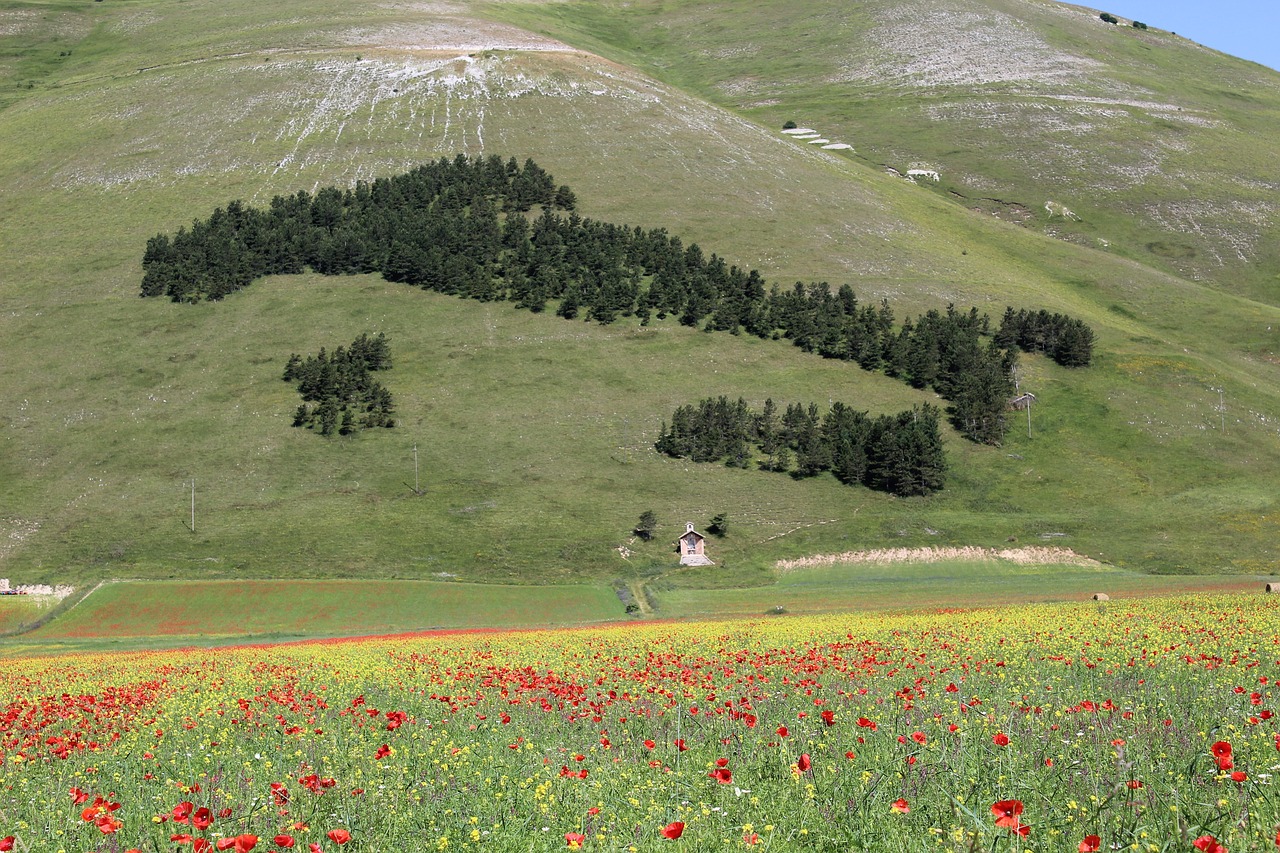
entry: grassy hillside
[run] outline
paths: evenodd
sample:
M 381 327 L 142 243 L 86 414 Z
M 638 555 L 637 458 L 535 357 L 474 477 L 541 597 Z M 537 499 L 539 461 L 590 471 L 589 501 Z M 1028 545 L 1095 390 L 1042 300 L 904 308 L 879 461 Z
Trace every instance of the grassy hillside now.
M 1209 50 L 1147 22 L 1147 31 L 1101 21 L 1098 10 L 1047 0 L 932 0 L 926 3 L 873 0 L 852 5 L 828 0 L 742 4 L 726 0 L 577 0 L 573 2 L 512 3 L 499 7 L 504 17 L 601 52 L 775 128 L 790 119 L 847 145 L 859 161 L 880 169 L 937 171 L 942 181 L 927 186 L 963 206 L 1277 305 L 1280 299 L 1274 134 L 1280 114 L 1280 73 Z
M 0 416 L 0 577 L 81 582 L 119 576 L 186 579 L 366 576 L 535 583 L 647 578 L 671 566 L 669 543 L 689 522 L 727 513 L 731 532 L 711 545 L 718 568 L 673 577 L 679 587 L 765 585 L 778 558 L 879 546 L 1051 542 L 1130 569 L 1158 572 L 1274 572 L 1280 517 L 1273 483 L 1280 479 L 1280 309 L 1139 262 L 1042 236 L 965 208 L 839 152 L 805 145 L 646 76 L 662 69 L 629 67 L 485 18 L 479 8 L 355 7 L 310 0 L 280 10 L 250 2 L 0 3 L 5 96 L 0 110 Z M 891 299 L 899 313 L 973 302 L 997 313 L 1007 304 L 1070 311 L 1098 329 L 1098 365 L 1072 372 L 1035 357 L 1023 361 L 1024 386 L 1040 395 L 1030 438 L 1018 423 L 1003 448 L 976 447 L 949 433 L 950 486 L 936 498 L 901 500 L 836 484 L 663 459 L 650 446 L 674 407 L 715 393 L 785 402 L 838 400 L 879 413 L 933 400 L 931 394 L 772 342 L 697 332 L 673 324 L 599 326 L 429 294 L 369 277 L 288 276 L 260 282 L 220 303 L 186 306 L 136 298 L 144 242 L 238 198 L 264 204 L 272 195 L 395 172 L 423 159 L 462 152 L 533 158 L 577 192 L 584 215 L 665 228 L 785 285 L 800 278 L 852 283 L 863 300 Z M 398 400 L 399 428 L 332 442 L 288 427 L 297 397 L 279 377 L 289 354 L 347 342 L 363 331 L 387 333 L 397 365 L 383 380 Z M 662 521 L 655 543 L 631 543 L 630 528 L 647 508 Z M 411 493 L 413 446 L 418 446 L 425 495 Z M 197 480 L 197 529 L 187 530 L 190 479 Z

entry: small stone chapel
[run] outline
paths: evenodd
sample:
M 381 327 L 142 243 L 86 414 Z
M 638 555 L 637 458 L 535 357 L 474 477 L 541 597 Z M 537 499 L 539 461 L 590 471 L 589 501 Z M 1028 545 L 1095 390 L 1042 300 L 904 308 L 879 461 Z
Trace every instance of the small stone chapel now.
M 686 522 L 686 531 L 680 538 L 677 544 L 680 557 L 680 564 L 690 566 L 715 565 L 705 554 L 705 537 L 696 531 L 692 522 Z

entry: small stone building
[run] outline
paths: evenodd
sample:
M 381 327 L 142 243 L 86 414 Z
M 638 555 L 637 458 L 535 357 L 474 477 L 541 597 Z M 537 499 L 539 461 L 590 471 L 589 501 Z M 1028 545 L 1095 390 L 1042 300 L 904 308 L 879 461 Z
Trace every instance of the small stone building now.
M 705 554 L 705 537 L 696 531 L 692 522 L 686 522 L 686 531 L 677 542 L 677 547 L 680 557 L 680 564 L 690 566 L 715 565 Z

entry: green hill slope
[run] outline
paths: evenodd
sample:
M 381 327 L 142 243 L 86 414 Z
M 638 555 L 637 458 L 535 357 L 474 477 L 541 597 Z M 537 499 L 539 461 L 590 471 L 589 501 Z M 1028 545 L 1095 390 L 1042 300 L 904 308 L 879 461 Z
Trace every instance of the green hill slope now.
M 570 3 L 521 3 L 502 6 L 504 16 L 593 48 L 776 128 L 791 119 L 851 148 L 858 160 L 883 169 L 936 171 L 942 179 L 932 188 L 963 206 L 1277 305 L 1280 295 L 1274 136 L 1280 113 L 1280 73 L 1212 51 L 1151 25 L 1145 30 L 1105 23 L 1095 10 L 1048 0 L 931 0 L 921 3 L 874 0 L 853 5 L 825 0 L 756 3 L 584 0 Z
M 672 578 L 684 586 L 767 583 L 774 559 L 864 547 L 1049 541 L 1140 571 L 1274 571 L 1280 516 L 1273 485 L 1280 473 L 1280 309 L 1225 292 L 1230 281 L 1195 282 L 1113 254 L 1052 239 L 975 212 L 843 153 L 797 142 L 625 65 L 486 17 L 479 8 L 290 4 L 289 13 L 243 1 L 137 2 L 83 5 L 0 3 L 0 80 L 0 348 L 0 573 L 16 580 L 140 577 L 388 576 L 534 582 L 640 577 L 670 565 L 668 544 L 690 519 L 701 527 L 717 512 L 730 516 L 730 536 L 711 544 L 719 567 Z M 533 158 L 576 191 L 584 215 L 668 230 L 785 285 L 802 278 L 851 283 L 863 300 L 890 299 L 900 315 L 954 302 L 1000 312 L 1006 304 L 1072 312 L 1099 331 L 1097 366 L 1072 372 L 1037 358 L 1024 359 L 1023 385 L 1039 394 L 1031 438 L 1016 428 L 1002 448 L 978 447 L 947 434 L 953 474 L 943 495 L 906 501 L 840 485 L 664 459 L 650 447 L 674 407 L 713 394 L 782 401 L 838 400 L 879 413 L 937 400 L 929 393 L 773 342 L 691 331 L 674 323 L 600 326 L 431 294 L 372 278 L 281 277 L 257 283 L 219 303 L 185 306 L 137 298 L 144 243 L 238 197 L 262 205 L 275 194 L 368 178 L 456 152 Z M 289 427 L 297 394 L 279 378 L 288 355 L 343 343 L 366 331 L 388 334 L 396 365 L 383 381 L 398 398 L 399 428 L 331 442 Z M 646 508 L 663 522 L 654 544 L 631 543 L 629 531 Z M 411 493 L 414 445 L 418 447 L 425 495 Z M 196 479 L 197 529 L 188 531 L 190 479 Z

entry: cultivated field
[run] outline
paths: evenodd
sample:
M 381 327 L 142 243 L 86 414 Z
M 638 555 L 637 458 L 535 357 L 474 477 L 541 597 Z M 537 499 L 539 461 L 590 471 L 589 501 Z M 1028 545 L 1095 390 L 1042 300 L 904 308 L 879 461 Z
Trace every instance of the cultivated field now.
M 230 637 L 363 635 L 438 628 L 559 626 L 615 620 L 622 616 L 622 604 L 610 588 L 594 586 L 513 586 L 417 581 L 299 580 L 185 582 L 163 581 L 108 584 L 95 591 L 64 616 L 18 640 L 24 644 L 54 641 L 178 639 L 196 643 Z
M 1271 850 L 1280 816 L 1271 777 L 1278 742 L 1273 637 L 1280 633 L 1280 602 L 1259 595 L 1194 597 L 878 615 L 629 626 L 561 631 L 406 636 L 281 646 L 18 659 L 0 669 L 1 837 L 16 850 L 259 850 L 386 851 L 485 847 L 504 850 L 715 850 L 755 847 L 792 850 Z

